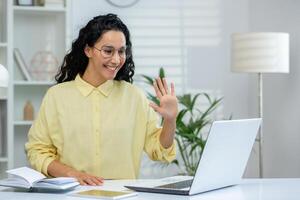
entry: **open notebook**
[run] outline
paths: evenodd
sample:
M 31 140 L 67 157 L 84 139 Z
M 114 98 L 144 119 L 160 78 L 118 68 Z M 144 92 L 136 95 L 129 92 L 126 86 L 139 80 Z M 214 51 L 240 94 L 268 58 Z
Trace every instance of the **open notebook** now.
M 41 173 L 37 171 L 27 167 L 20 167 L 22 168 L 18 168 L 6 171 L 7 172 L 9 177 L 6 179 L 0 180 L 0 185 L 3 186 L 10 187 L 27 189 L 31 191 L 39 190 L 48 191 L 61 191 L 70 190 L 74 188 L 79 185 L 79 183 L 75 178 L 69 177 L 48 178 Z

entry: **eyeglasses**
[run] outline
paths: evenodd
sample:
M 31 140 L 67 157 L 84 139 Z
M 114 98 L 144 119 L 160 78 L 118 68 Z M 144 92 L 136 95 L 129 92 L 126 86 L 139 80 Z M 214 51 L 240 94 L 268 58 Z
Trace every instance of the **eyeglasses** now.
M 127 48 L 123 47 L 119 49 L 118 50 L 113 47 L 109 46 L 104 46 L 100 48 L 102 49 L 98 49 L 98 48 L 94 46 L 94 48 L 98 50 L 104 58 L 110 58 L 114 56 L 116 51 L 118 52 L 119 57 L 125 59 L 126 57 L 126 49 Z

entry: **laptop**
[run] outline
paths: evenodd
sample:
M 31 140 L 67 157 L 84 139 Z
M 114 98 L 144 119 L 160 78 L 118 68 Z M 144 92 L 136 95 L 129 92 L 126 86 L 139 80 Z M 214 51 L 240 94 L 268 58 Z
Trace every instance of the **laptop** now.
M 126 185 L 126 188 L 140 192 L 147 192 L 171 194 L 182 195 L 193 195 L 230 186 L 239 184 L 241 180 L 255 140 L 258 131 L 261 123 L 261 118 L 257 119 L 228 120 L 220 121 L 214 121 L 210 129 L 206 144 L 201 157 L 198 163 L 197 169 L 194 177 L 187 177 L 183 180 L 178 181 L 178 179 L 170 177 L 172 181 L 167 182 L 166 179 L 160 182 L 161 178 L 153 185 L 145 183 L 142 181 L 138 181 L 136 185 Z

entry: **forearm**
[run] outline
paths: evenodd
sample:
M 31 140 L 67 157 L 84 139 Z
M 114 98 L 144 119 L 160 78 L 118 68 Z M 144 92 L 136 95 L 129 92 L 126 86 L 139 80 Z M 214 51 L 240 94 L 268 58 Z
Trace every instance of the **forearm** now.
M 161 145 L 165 148 L 169 148 L 173 143 L 175 134 L 176 126 L 176 119 L 172 120 L 164 120 L 163 125 L 162 131 L 160 137 L 160 141 Z
M 53 160 L 55 161 L 52 161 L 49 165 L 47 170 L 48 174 L 54 177 L 65 177 L 72 176 L 72 172 L 76 171 L 72 168 L 64 164 L 63 164 L 57 160 Z

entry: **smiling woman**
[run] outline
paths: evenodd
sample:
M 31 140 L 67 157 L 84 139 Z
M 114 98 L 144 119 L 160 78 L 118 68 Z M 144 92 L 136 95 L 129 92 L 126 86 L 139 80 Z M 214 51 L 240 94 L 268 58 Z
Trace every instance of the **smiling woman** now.
M 125 52 L 126 40 L 123 32 L 111 30 L 104 33 L 101 37 L 101 39 L 96 42 L 93 47 L 86 46 L 84 50 L 86 55 L 89 59 L 88 65 L 83 75 L 83 79 L 87 80 L 89 82 L 94 86 L 97 87 L 103 83 L 107 80 L 115 79 L 114 78 L 123 66 L 126 60 L 126 54 Z M 115 49 L 118 49 L 117 54 Z
M 134 74 L 134 63 L 132 57 L 132 46 L 129 31 L 124 23 L 112 13 L 105 16 L 98 16 L 89 22 L 85 27 L 80 30 L 78 39 L 72 44 L 72 50 L 64 59 L 60 72 L 55 76 L 58 83 L 74 80 L 78 72 L 82 77 L 85 71 L 96 70 L 94 66 L 100 65 L 106 66 L 109 62 L 114 65 L 118 65 L 120 67 L 115 75 L 114 79 L 119 80 L 124 80 L 128 82 L 132 82 L 132 78 Z M 112 49 L 119 49 L 118 52 L 126 48 L 126 54 L 118 57 L 114 52 L 107 52 Z M 99 48 L 101 53 L 99 56 Z
M 114 13 L 95 17 L 84 27 L 80 30 L 78 38 L 73 42 L 71 51 L 65 57 L 56 78 L 58 84 L 50 88 L 44 98 L 37 118 L 29 132 L 26 148 L 29 161 L 33 168 L 53 177 L 68 176 L 77 178 L 82 185 L 101 185 L 104 179 L 130 179 L 138 177 L 142 154 L 144 150 L 151 159 L 167 162 L 171 162 L 175 157 L 174 135 L 176 126 L 177 106 L 177 100 L 173 83 L 169 89 L 166 79 L 157 78 L 153 86 L 157 97 L 160 101 L 159 105 L 149 102 L 143 92 L 135 86 L 131 84 L 134 73 L 134 66 L 129 29 Z M 155 111 L 161 115 L 164 120 L 163 126 L 158 128 L 158 117 Z

